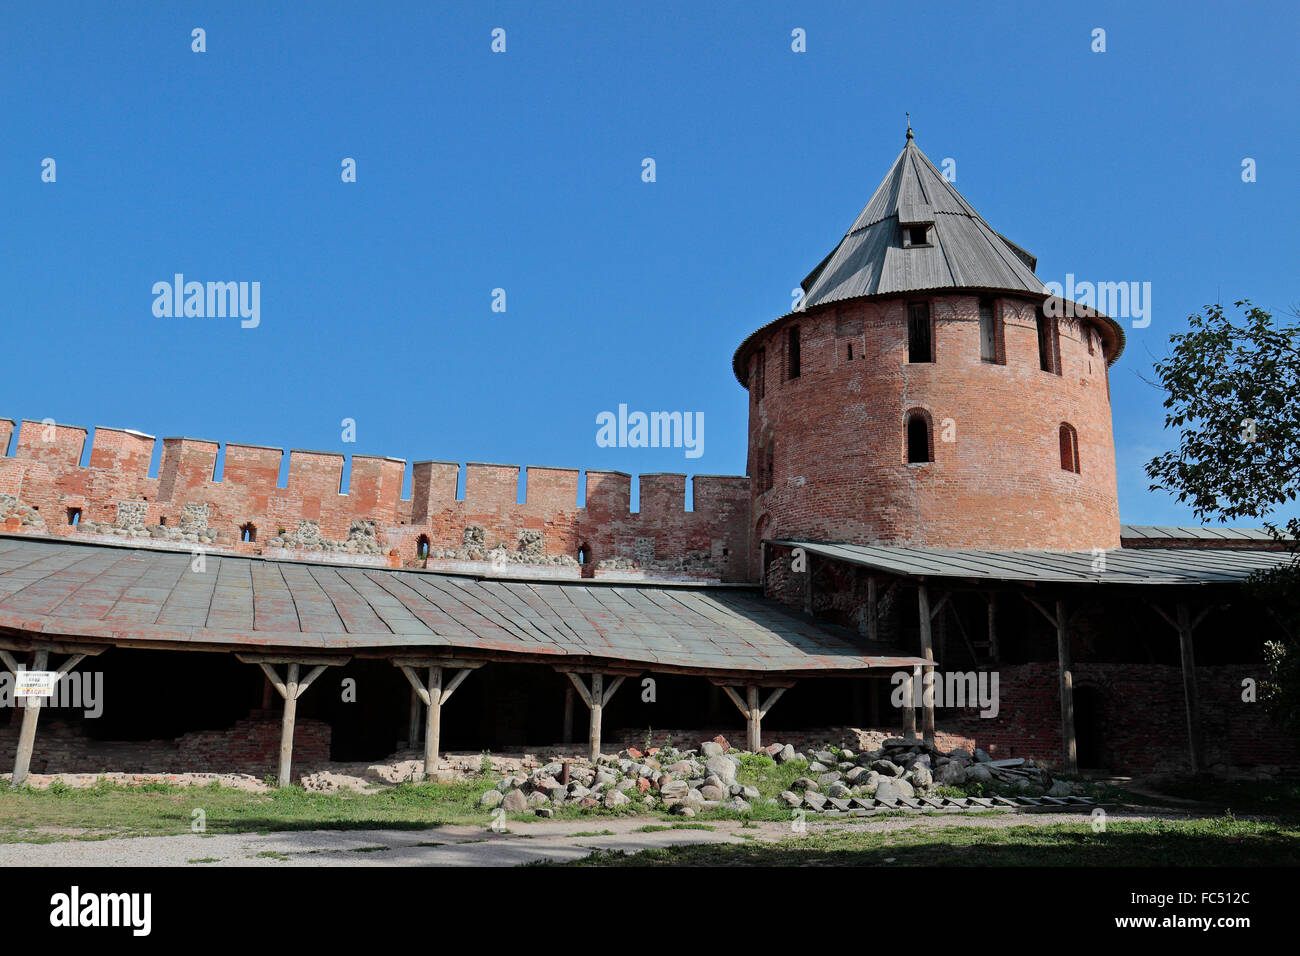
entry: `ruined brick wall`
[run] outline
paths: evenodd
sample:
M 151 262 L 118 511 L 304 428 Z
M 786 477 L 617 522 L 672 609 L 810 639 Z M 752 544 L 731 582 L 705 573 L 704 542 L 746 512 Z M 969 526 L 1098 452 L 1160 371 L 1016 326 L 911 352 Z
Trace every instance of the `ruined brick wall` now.
M 281 725 L 278 713 L 239 720 L 229 728 L 189 733 L 173 740 L 110 742 L 93 740 L 65 722 L 43 714 L 31 766 L 32 773 L 94 773 L 107 770 L 130 773 L 183 773 L 188 772 L 245 773 L 260 777 L 278 771 Z M 298 719 L 294 733 L 294 767 L 306 770 L 330 762 L 331 726 L 319 720 Z M 12 767 L 21 720 L 13 719 L 7 727 L 0 727 L 0 764 Z
M 640 476 L 640 511 L 630 511 L 631 477 L 621 472 L 588 471 L 585 507 L 577 507 L 578 470 L 558 468 L 526 468 L 526 501 L 518 502 L 519 466 L 469 463 L 463 501 L 456 498 L 459 464 L 426 460 L 413 464 L 411 498 L 401 498 L 406 462 L 393 458 L 353 455 L 348 488 L 340 488 L 345 456 L 332 452 L 291 450 L 286 486 L 280 487 L 281 449 L 227 442 L 222 473 L 215 476 L 219 443 L 187 438 L 164 438 L 158 477 L 147 478 L 155 438 L 133 431 L 96 427 L 88 467 L 80 466 L 88 431 L 79 427 L 24 420 L 13 457 L 0 456 L 0 522 L 6 530 L 61 535 L 108 534 L 120 538 L 191 542 L 242 553 L 344 553 L 375 564 L 413 564 L 426 539 L 431 551 L 457 552 L 432 559 L 428 567 L 473 567 L 490 561 L 491 555 L 466 546 L 466 529 L 489 550 L 501 544 L 509 563 L 554 575 L 746 581 L 749 540 L 749 480 L 742 476 L 695 476 L 692 511 L 685 508 L 686 475 L 656 474 Z M 15 422 L 0 419 L 0 453 L 8 448 Z M 246 525 L 255 527 L 255 541 L 241 541 Z M 70 525 L 69 512 L 76 509 L 82 525 Z M 579 548 L 584 552 L 585 567 L 578 566 Z
M 1090 325 L 1070 318 L 1059 319 L 1062 375 L 1040 370 L 1034 302 L 1002 296 L 994 302 L 1003 324 L 1005 365 L 981 361 L 977 297 L 970 293 L 871 301 L 859 300 L 814 310 L 782 322 L 754 339 L 744 357 L 750 375 L 749 474 L 760 477 L 771 460 L 770 490 L 756 477 L 751 520 L 766 527 L 763 536 L 954 548 L 1027 548 L 1083 550 L 1120 544 L 1115 461 L 1105 357 L 1099 335 Z M 906 305 L 917 300 L 929 301 L 933 321 L 934 363 L 908 363 Z M 933 462 L 907 465 L 904 419 L 910 409 L 923 409 L 933 422 Z M 1061 469 L 1059 426 L 1068 422 L 1077 431 L 1081 474 Z M 787 328 L 800 327 L 800 376 L 787 379 Z M 762 399 L 758 398 L 759 357 L 764 358 Z
M 1186 771 L 1189 767 L 1186 715 L 1181 670 L 1178 666 L 1079 662 L 1073 667 L 1076 702 L 1076 737 L 1087 732 L 1078 722 L 1080 696 L 1091 691 L 1097 708 L 1097 735 L 1103 767 L 1120 772 Z M 997 718 L 982 719 L 969 710 L 942 718 L 945 725 L 967 735 L 996 757 L 1032 757 L 1059 767 L 1062 760 L 1061 714 L 1056 664 L 1030 663 L 999 667 L 1000 712 Z M 1300 752 L 1294 740 L 1270 720 L 1262 704 L 1242 702 L 1242 678 L 1259 678 L 1258 668 L 1235 666 L 1196 667 L 1206 765 L 1213 769 L 1264 766 L 1300 768 Z

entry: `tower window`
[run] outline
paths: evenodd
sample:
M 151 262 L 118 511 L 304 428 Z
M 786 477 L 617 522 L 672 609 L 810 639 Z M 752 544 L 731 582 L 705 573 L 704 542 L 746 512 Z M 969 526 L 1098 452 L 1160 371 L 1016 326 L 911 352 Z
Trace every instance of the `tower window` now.
M 766 348 L 760 348 L 757 352 L 755 360 L 755 394 L 757 399 L 762 399 L 765 394 Z
M 580 565 L 585 566 L 591 562 L 591 553 L 589 547 L 584 544 L 579 547 L 577 554 L 577 560 Z
M 933 461 L 931 423 L 929 417 L 923 410 L 915 409 L 907 413 L 905 425 L 906 462 L 910 464 L 917 463 L 925 463 Z
M 909 246 L 922 246 L 928 244 L 928 227 L 924 225 L 908 227 Z
M 240 527 L 240 541 L 252 543 L 256 541 L 256 528 L 254 524 L 250 523 L 246 523 Z
M 67 508 L 67 524 L 74 526 L 78 525 L 81 518 L 82 513 L 80 508 Z
M 929 303 L 913 303 L 908 305 L 908 363 L 930 363 L 934 361 L 932 327 Z
M 1047 317 L 1040 310 L 1036 318 L 1040 364 L 1040 369 L 1061 375 L 1061 368 L 1059 342 L 1059 327 L 1056 319 Z
M 417 558 L 426 559 L 429 557 L 430 547 L 430 539 L 425 535 L 422 534 L 417 537 L 416 546 Z
M 1076 430 L 1068 423 L 1062 423 L 1059 428 L 1059 438 L 1061 469 L 1067 471 L 1078 474 L 1080 469 L 1077 434 Z
M 993 301 L 985 299 L 979 302 L 979 321 L 981 360 L 988 363 L 1005 364 L 1002 330 Z
M 846 357 L 848 361 L 853 361 L 853 347 L 852 343 L 847 343 L 847 353 Z
M 800 365 L 800 329 L 797 325 L 789 328 L 787 334 L 787 379 L 794 379 L 799 377 L 801 372 Z
M 758 486 L 761 492 L 766 492 L 772 488 L 774 481 L 774 439 L 770 439 L 764 448 L 760 449 L 760 456 L 758 464 L 759 480 Z

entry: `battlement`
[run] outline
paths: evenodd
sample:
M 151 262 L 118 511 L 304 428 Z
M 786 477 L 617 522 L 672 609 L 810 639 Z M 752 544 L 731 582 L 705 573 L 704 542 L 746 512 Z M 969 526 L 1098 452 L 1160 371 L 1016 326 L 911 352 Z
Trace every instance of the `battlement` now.
M 631 511 L 631 476 L 621 472 L 587 470 L 585 504 L 579 505 L 580 469 L 471 462 L 464 465 L 464 498 L 457 498 L 462 464 L 426 459 L 411 464 L 411 497 L 401 497 L 408 466 L 404 459 L 360 454 L 351 456 L 347 488 L 342 485 L 347 456 L 333 451 L 290 449 L 286 483 L 280 484 L 283 448 L 182 437 L 163 438 L 157 477 L 148 476 L 157 438 L 128 428 L 95 427 L 88 462 L 83 467 L 88 429 L 46 421 L 0 419 L 0 494 L 11 496 L 39 517 L 41 524 L 17 522 L 17 529 L 57 535 L 106 534 L 203 542 L 205 546 L 245 553 L 269 547 L 291 551 L 381 555 L 390 563 L 409 564 L 431 554 L 430 568 L 442 560 L 462 563 L 488 560 L 487 551 L 503 548 L 510 561 L 545 568 L 548 574 L 749 580 L 749 478 L 742 476 L 695 476 L 691 510 L 686 510 L 686 474 L 639 475 L 640 510 Z M 7 454 L 16 430 L 13 456 Z

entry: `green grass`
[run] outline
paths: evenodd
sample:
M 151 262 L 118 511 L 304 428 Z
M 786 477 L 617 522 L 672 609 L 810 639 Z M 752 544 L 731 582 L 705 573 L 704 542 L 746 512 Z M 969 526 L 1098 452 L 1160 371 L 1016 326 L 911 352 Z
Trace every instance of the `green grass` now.
M 606 836 L 615 835 L 614 831 L 606 829 L 597 831 L 580 831 L 565 835 L 569 838 L 587 838 L 601 836 Z
M 186 863 L 193 864 L 202 864 L 219 862 L 219 858 L 214 858 L 209 857 L 205 858 L 188 859 Z
M 669 831 L 676 830 L 700 830 L 714 832 L 716 828 L 708 824 L 688 822 L 682 823 L 674 823 L 665 825 L 653 824 L 648 824 L 638 828 L 633 832 L 644 833 L 648 833 Z
M 915 828 L 884 833 L 842 829 L 828 830 L 769 843 L 703 844 L 648 850 L 631 855 L 620 851 L 597 851 L 566 866 L 1181 866 L 1263 866 L 1300 864 L 1300 829 L 1294 826 L 1213 816 L 1196 820 L 1134 822 L 1112 821 L 1104 833 L 1095 833 L 1089 824 L 1061 824 L 1044 826 Z
M 128 787 L 105 783 L 86 789 L 64 788 L 44 790 L 0 786 L 0 842 L 37 842 L 190 833 L 194 809 L 205 811 L 206 835 L 317 829 L 422 829 L 453 823 L 488 824 L 490 813 L 475 804 L 491 782 L 475 781 L 449 784 L 405 784 L 371 793 L 313 793 L 294 786 L 261 794 L 213 785 L 183 788 L 162 784 Z

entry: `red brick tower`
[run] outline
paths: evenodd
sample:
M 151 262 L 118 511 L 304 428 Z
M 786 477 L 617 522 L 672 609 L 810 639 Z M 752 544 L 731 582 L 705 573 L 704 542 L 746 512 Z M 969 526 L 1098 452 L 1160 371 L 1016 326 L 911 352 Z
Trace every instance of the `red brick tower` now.
M 1109 316 L 1051 297 L 1035 273 L 1036 259 L 991 228 L 914 144 L 909 127 L 905 148 L 841 242 L 801 284 L 805 297 L 796 309 L 751 334 L 734 354 L 734 373 L 750 394 L 748 471 L 752 479 L 753 542 L 775 538 L 951 548 L 1084 550 L 1120 546 L 1115 465 L 1107 371 L 1125 346 L 1122 327 Z

